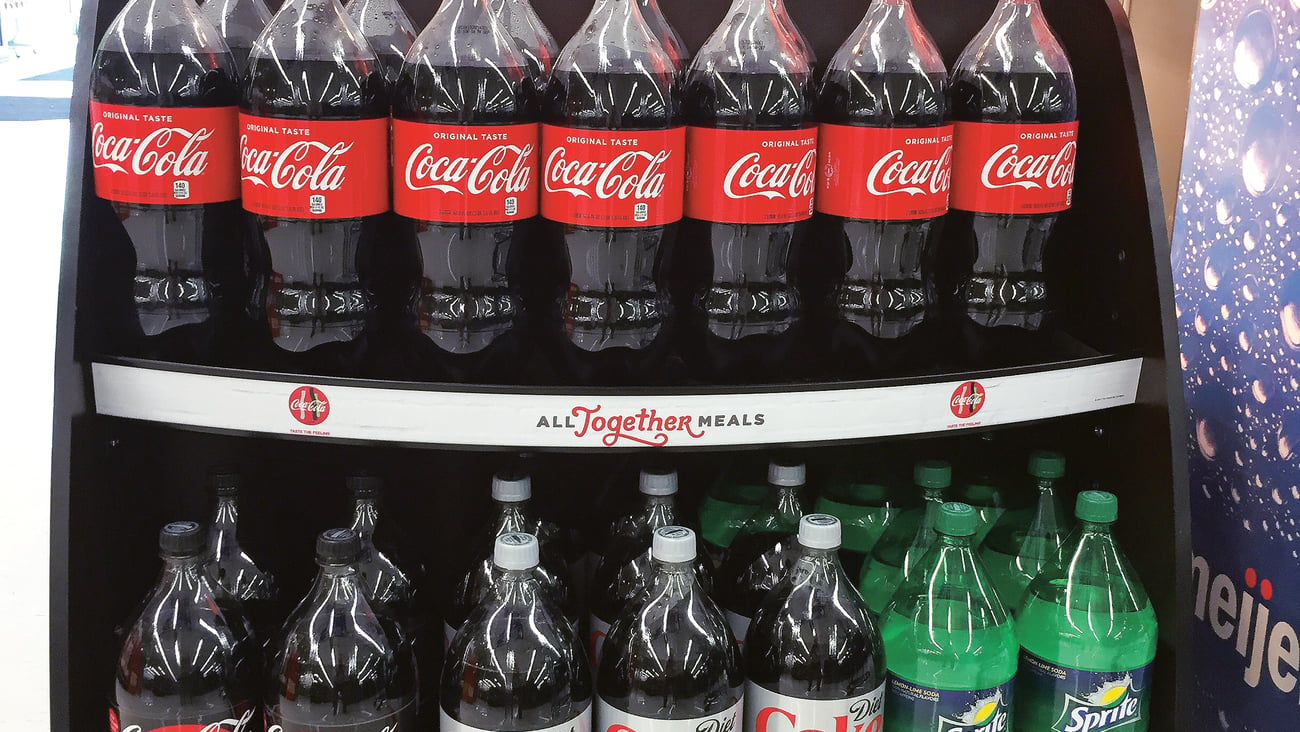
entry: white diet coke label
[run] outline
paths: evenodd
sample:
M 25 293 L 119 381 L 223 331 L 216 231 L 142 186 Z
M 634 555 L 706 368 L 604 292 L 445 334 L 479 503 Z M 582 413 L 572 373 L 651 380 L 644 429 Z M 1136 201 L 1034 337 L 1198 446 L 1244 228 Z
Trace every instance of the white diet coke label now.
M 602 699 L 598 699 L 596 716 L 597 732 L 739 732 L 740 717 L 743 710 L 743 695 L 738 694 L 738 698 L 733 705 L 724 710 L 705 716 L 681 719 L 662 719 L 639 716 L 617 709 Z
M 860 696 L 831 700 L 816 700 L 785 696 L 767 689 L 752 681 L 748 681 L 746 687 L 746 706 L 744 732 L 880 732 L 883 725 L 882 717 L 886 684 L 882 684 Z

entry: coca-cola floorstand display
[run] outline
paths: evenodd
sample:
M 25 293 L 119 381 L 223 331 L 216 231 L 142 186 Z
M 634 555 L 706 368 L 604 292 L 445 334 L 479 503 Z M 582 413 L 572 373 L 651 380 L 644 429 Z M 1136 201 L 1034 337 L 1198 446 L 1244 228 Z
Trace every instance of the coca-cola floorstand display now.
M 282 371 L 348 376 L 358 373 L 367 350 L 366 326 L 375 309 L 375 293 L 367 287 L 381 230 L 381 215 L 389 209 L 388 159 L 389 103 L 382 68 L 370 46 L 336 0 L 287 0 L 254 45 L 243 85 L 239 126 L 243 203 L 260 244 L 257 287 L 250 307 L 262 324 L 250 351 L 250 365 Z
M 681 348 L 693 375 L 708 381 L 774 381 L 797 375 L 792 370 L 809 364 L 798 356 L 805 338 L 804 304 L 796 270 L 812 216 L 817 164 L 817 129 L 812 114 L 811 66 L 767 0 L 738 0 L 700 50 L 686 76 L 684 99 L 688 156 L 682 245 L 675 263 L 680 280 L 678 296 L 686 320 Z
M 952 311 L 972 366 L 996 366 L 1042 359 L 1056 304 L 1053 288 L 1054 273 L 1049 245 L 1059 217 L 1072 203 L 1077 130 L 1075 89 L 1070 63 L 1043 15 L 1038 0 L 1001 0 L 989 21 L 964 50 L 951 71 L 954 136 L 951 212 L 946 223 L 944 262 L 948 292 L 954 293 Z
M 818 230 L 833 284 L 830 292 L 828 332 L 818 334 L 835 375 L 852 378 L 894 375 L 931 366 L 939 356 L 937 297 L 935 274 L 937 234 L 948 205 L 953 135 L 949 120 L 946 70 L 938 50 L 913 11 L 910 0 L 873 0 L 861 24 L 845 41 L 830 62 L 819 92 L 817 111 L 819 126 Z
M 485 0 L 446 0 L 418 38 L 399 79 L 394 99 L 394 208 L 417 241 L 420 277 L 407 301 L 412 304 L 416 334 L 405 351 L 418 377 L 479 382 L 518 378 L 523 342 L 520 252 L 532 244 L 538 207 L 538 114 L 526 61 Z
M 235 601 L 212 582 L 204 568 L 206 557 L 206 536 L 199 524 L 186 521 L 167 524 L 159 533 L 159 547 L 164 566 L 156 584 L 129 623 L 117 661 L 114 692 L 107 729 L 125 732 L 150 732 L 183 729 L 207 729 L 216 732 L 255 732 L 262 728 L 257 701 L 259 671 L 257 643 L 246 633 L 247 621 L 239 615 Z
M 685 137 L 671 58 L 645 25 L 636 0 L 597 0 L 588 18 L 559 56 L 544 100 L 542 136 L 543 178 L 540 202 L 546 230 L 541 267 L 550 267 L 546 275 L 553 283 L 543 336 L 562 380 L 582 383 L 652 383 L 671 378 L 663 369 L 671 337 L 671 308 L 664 266 L 681 216 Z
M 113 305 L 102 321 L 104 338 L 123 354 L 176 361 L 209 362 L 219 357 L 218 328 L 239 311 L 243 281 L 237 165 L 235 66 L 227 46 L 194 4 L 185 0 L 131 0 L 110 24 L 94 57 L 91 80 L 89 132 L 96 194 L 114 208 L 113 223 L 97 233 L 95 252 L 101 263 L 94 286 L 107 294 L 100 300 Z

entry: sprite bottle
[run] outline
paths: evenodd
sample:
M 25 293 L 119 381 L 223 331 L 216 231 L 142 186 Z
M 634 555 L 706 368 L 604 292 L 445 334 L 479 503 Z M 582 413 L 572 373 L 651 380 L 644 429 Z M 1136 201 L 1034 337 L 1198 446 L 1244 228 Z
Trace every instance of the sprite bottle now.
M 1132 567 L 1112 536 L 1111 527 L 1117 518 L 1117 498 L 1111 493 L 1087 490 L 1078 496 L 1075 514 L 1079 524 L 1063 544 L 1058 561 L 1047 566 L 1030 585 L 1018 614 L 1018 632 L 1021 648 L 1017 690 L 1015 730 L 1026 732 L 1086 732 L 1145 732 L 1149 723 L 1152 668 L 1157 643 L 1157 621 L 1149 599 Z
M 922 460 L 914 467 L 913 480 L 922 499 L 921 508 L 902 511 L 890 524 L 877 542 L 868 561 L 863 566 L 858 589 L 871 611 L 878 615 L 882 612 L 902 580 L 910 575 L 917 563 L 935 541 L 935 523 L 937 512 L 945 499 L 944 493 L 951 483 L 952 472 L 950 464 L 941 460 Z
M 848 577 L 858 577 L 872 550 L 886 529 L 904 509 L 918 507 L 917 497 L 881 464 L 885 461 L 874 459 L 869 462 L 855 462 L 842 466 L 831 479 L 814 506 L 816 512 L 832 515 L 840 520 L 843 534 L 843 542 L 839 552 L 841 562 Z
M 972 545 L 978 549 L 1006 509 L 1007 463 L 1005 459 L 1007 440 L 997 433 L 988 432 L 975 436 L 964 443 L 959 462 L 959 479 L 949 492 L 952 499 L 969 504 L 976 510 L 978 519 L 975 536 Z
M 1058 484 L 1065 474 L 1065 458 L 1059 453 L 1039 450 L 1030 454 L 1027 471 L 1035 487 L 1036 502 L 1025 510 L 1009 510 L 1003 514 L 986 538 L 980 552 L 980 557 L 987 569 L 994 586 L 1004 603 L 1015 614 L 1029 584 L 1045 566 L 1055 561 L 1069 526 L 1060 504 L 1057 492 Z
M 741 527 L 754 513 L 767 495 L 766 474 L 767 462 L 746 457 L 724 470 L 715 483 L 711 485 L 699 504 L 698 515 L 701 532 L 700 536 L 710 568 L 716 570 L 720 565 L 723 557 Z
M 1017 668 L 1017 644 L 1011 620 L 973 550 L 972 542 L 978 523 L 977 512 L 967 504 L 949 502 L 938 508 L 936 522 L 937 540 L 898 589 L 882 616 L 882 631 L 888 675 L 884 732 L 1008 731 L 1012 729 L 1013 685 Z

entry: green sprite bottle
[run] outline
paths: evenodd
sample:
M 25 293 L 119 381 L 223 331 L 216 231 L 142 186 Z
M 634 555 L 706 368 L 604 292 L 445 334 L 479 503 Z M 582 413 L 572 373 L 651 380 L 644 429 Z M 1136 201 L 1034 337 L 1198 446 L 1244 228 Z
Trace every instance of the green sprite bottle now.
M 950 487 L 952 472 L 950 464 L 941 460 L 922 460 L 916 464 L 913 473 L 913 480 L 922 499 L 921 507 L 900 512 L 885 530 L 873 549 L 870 559 L 864 563 L 859 583 L 859 590 L 871 611 L 879 615 L 888 603 L 895 590 L 935 541 L 936 536 L 934 528 L 937 512 L 945 499 L 944 491 Z
M 1015 614 L 1029 584 L 1045 566 L 1055 561 L 1070 525 L 1060 505 L 1056 487 L 1065 474 L 1065 458 L 1059 453 L 1039 450 L 1030 454 L 1027 471 L 1036 489 L 1036 503 L 1024 510 L 1009 510 L 1002 515 L 983 543 L 980 556 L 994 585 L 1005 605 Z
M 1005 456 L 1007 440 L 999 437 L 999 433 L 985 432 L 965 442 L 959 465 L 959 479 L 949 493 L 952 500 L 964 502 L 976 509 L 978 519 L 973 546 L 978 548 L 1006 509 L 1006 498 L 1004 490 L 1008 482 Z
M 1047 566 L 1030 585 L 1018 615 L 1018 632 L 1021 648 L 1020 672 L 1017 677 L 1016 731 L 1021 732 L 1145 732 L 1149 723 L 1152 668 L 1157 643 L 1157 622 L 1150 601 L 1130 563 L 1115 542 L 1110 530 L 1117 517 L 1117 498 L 1111 493 L 1087 490 L 1078 496 L 1075 515 L 1079 523 L 1061 548 L 1060 561 Z
M 845 465 L 832 477 L 823 493 L 816 502 L 814 511 L 835 516 L 840 520 L 842 528 L 842 545 L 838 554 L 848 577 L 858 577 L 872 550 L 886 529 L 905 508 L 919 507 L 916 496 L 883 466 L 883 461 L 876 459 L 869 464 L 857 463 Z
M 1017 644 L 1011 620 L 973 550 L 972 542 L 978 523 L 978 513 L 967 504 L 949 502 L 939 508 L 936 521 L 937 541 L 898 589 L 881 618 L 888 678 L 884 732 L 1008 732 L 1012 729 L 1013 685 L 1017 668 Z
M 702 498 L 698 509 L 700 533 L 706 556 L 715 571 L 740 528 L 757 509 L 767 495 L 766 475 L 767 461 L 744 460 L 725 469 Z

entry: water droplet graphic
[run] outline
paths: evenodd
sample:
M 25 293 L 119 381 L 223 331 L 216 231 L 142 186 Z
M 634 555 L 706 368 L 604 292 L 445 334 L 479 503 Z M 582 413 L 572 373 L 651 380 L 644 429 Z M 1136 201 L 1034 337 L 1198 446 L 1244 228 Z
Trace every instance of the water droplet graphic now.
M 1258 379 L 1253 382 L 1251 390 L 1253 396 L 1258 403 L 1263 404 L 1267 403 L 1271 395 L 1273 389 L 1272 385 Z
M 1198 448 L 1203 456 L 1208 460 L 1214 460 L 1218 451 L 1218 447 L 1215 435 L 1210 423 L 1208 419 L 1202 418 L 1196 421 L 1195 429 Z
M 1276 44 L 1273 23 L 1268 11 L 1262 8 L 1257 8 L 1244 16 L 1238 24 L 1234 35 L 1233 72 L 1238 82 L 1245 88 L 1254 90 L 1270 80 L 1274 63 L 1276 59 Z
M 1268 191 L 1276 180 L 1278 171 L 1281 167 L 1281 156 L 1286 150 L 1285 131 L 1280 117 L 1270 109 L 1261 109 L 1254 114 L 1248 123 L 1243 141 L 1243 152 L 1241 161 L 1243 181 L 1248 192 L 1257 197 Z
M 1253 251 L 1258 244 L 1259 234 L 1258 225 L 1253 221 L 1243 233 L 1242 238 L 1243 247 L 1248 251 Z
M 1232 213 L 1230 205 L 1226 198 L 1221 198 L 1216 205 L 1216 218 L 1220 224 L 1227 224 L 1232 218 Z

